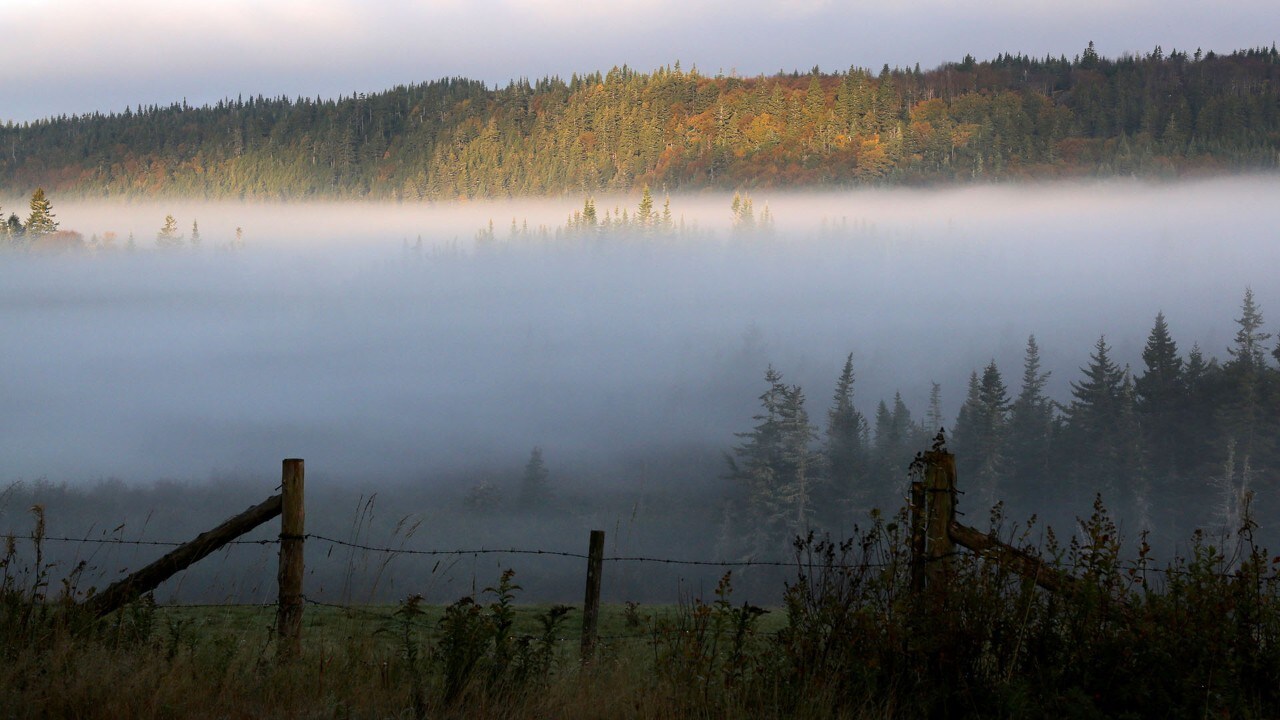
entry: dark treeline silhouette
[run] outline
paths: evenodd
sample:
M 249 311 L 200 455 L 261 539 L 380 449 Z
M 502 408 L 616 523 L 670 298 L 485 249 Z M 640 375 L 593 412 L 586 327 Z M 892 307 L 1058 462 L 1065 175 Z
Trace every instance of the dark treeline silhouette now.
M 675 65 L 646 74 L 627 68 L 487 88 L 482 82 L 453 78 L 334 99 L 242 97 L 199 108 L 179 103 L 0 126 L 0 190 L 23 195 L 38 185 L 65 194 L 109 197 L 179 195 L 213 198 L 352 198 L 443 199 L 631 190 L 646 184 L 656 188 L 849 185 L 876 182 L 912 183 L 997 178 L 1176 174 L 1199 170 L 1275 168 L 1280 158 L 1280 56 L 1274 46 L 1224 54 L 1172 51 L 1104 58 L 1091 45 L 1074 59 L 1003 54 L 982 63 L 971 57 L 930 70 L 893 68 L 782 74 L 770 77 L 710 76 Z
M 1033 514 L 1067 531 L 1097 493 L 1133 537 L 1147 530 L 1151 544 L 1167 551 L 1199 529 L 1215 537 L 1240 531 L 1248 502 L 1265 526 L 1277 507 L 1273 501 L 1280 472 L 1280 341 L 1271 346 L 1259 305 L 1247 289 L 1236 325 L 1238 330 L 1225 360 L 1207 356 L 1197 345 L 1182 354 L 1162 313 L 1157 314 L 1138 368 L 1117 365 L 1105 337 L 1098 338 L 1065 404 L 1045 396 L 1047 378 L 1034 336 L 1028 338 L 1020 383 L 1009 385 L 994 361 L 970 376 L 967 394 L 947 437 L 957 459 L 963 507 L 984 524 L 986 512 L 1001 502 L 1005 516 L 1024 521 Z M 905 498 L 907 462 L 942 428 L 936 384 L 927 418 L 916 422 L 900 397 L 879 402 L 872 417 L 861 415 L 854 404 L 852 355 L 842 371 L 824 423 L 810 421 L 801 387 L 786 384 L 772 366 L 766 373 L 761 413 L 728 460 L 734 484 L 724 521 L 721 551 L 728 556 L 761 556 L 815 527 L 838 534 L 874 508 L 893 511 Z

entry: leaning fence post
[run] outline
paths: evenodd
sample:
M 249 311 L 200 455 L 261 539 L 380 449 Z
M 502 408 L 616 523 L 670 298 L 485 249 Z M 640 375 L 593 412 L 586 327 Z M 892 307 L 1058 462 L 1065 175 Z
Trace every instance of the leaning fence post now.
M 585 592 L 581 650 L 581 661 L 586 664 L 592 657 L 597 638 L 600 601 L 602 568 L 605 533 L 600 530 L 591 530 Z
M 954 547 L 950 534 L 950 527 L 954 519 L 956 468 L 954 455 L 944 450 L 938 450 L 928 453 L 925 480 L 925 489 L 928 495 L 927 552 L 928 567 L 926 568 L 929 584 L 939 588 L 947 573 Z
M 910 580 L 912 592 L 918 595 L 924 588 L 925 555 L 926 549 L 925 520 L 925 492 L 923 480 L 912 480 L 910 487 L 910 551 L 911 573 Z
M 304 600 L 302 590 L 304 570 L 304 461 L 300 459 L 285 459 L 282 468 L 282 505 L 278 581 L 277 633 L 279 645 L 279 658 L 285 660 L 297 657 L 300 653 L 301 627 Z

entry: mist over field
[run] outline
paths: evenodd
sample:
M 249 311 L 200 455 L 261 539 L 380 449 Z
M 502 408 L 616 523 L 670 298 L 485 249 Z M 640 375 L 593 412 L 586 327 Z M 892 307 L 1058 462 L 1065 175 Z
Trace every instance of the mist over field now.
M 513 217 L 553 227 L 581 204 L 574 200 L 454 206 L 330 205 L 54 204 L 63 226 L 85 233 L 135 233 L 140 252 L 83 256 L 6 256 L 0 264 L 0 331 L 7 340 L 0 442 L 4 480 L 199 480 L 224 473 L 271 473 L 282 456 L 306 457 L 313 472 L 343 479 L 428 481 L 439 470 L 518 462 L 536 444 L 557 464 L 691 443 L 728 448 L 751 421 L 767 363 L 806 389 L 815 415 L 825 406 L 846 353 L 854 354 L 855 402 L 865 414 L 899 389 L 915 414 L 923 414 L 931 380 L 942 383 L 945 414 L 953 418 L 969 372 L 994 358 L 1014 380 L 1027 336 L 1035 332 L 1059 400 L 1099 335 L 1106 334 L 1120 363 L 1135 363 L 1154 314 L 1163 309 L 1181 346 L 1224 355 L 1244 288 L 1251 285 L 1265 309 L 1280 303 L 1277 179 L 1262 178 L 1167 185 L 1124 183 L 756 197 L 778 219 L 774 238 L 734 239 L 727 196 L 673 197 L 673 213 L 715 234 L 675 245 L 645 247 L 638 239 L 561 248 L 553 242 L 501 242 Z M 175 213 L 184 232 L 196 218 L 204 240 L 201 252 L 154 252 L 151 241 L 166 212 Z M 492 218 L 500 246 L 474 253 L 472 236 Z M 216 252 L 238 225 L 247 233 L 243 252 Z
M 1027 336 L 1035 333 L 1050 380 L 1047 393 L 1064 402 L 1099 335 L 1105 335 L 1119 364 L 1136 364 L 1156 311 L 1163 311 L 1184 354 L 1197 342 L 1207 355 L 1226 356 L 1245 287 L 1250 285 L 1268 318 L 1280 313 L 1280 178 L 1260 177 L 1167 184 L 1127 182 L 753 196 L 757 214 L 767 205 L 777 224 L 771 236 L 734 234 L 727 195 L 671 197 L 674 219 L 699 232 L 661 242 L 607 236 L 559 242 L 553 233 L 582 199 L 452 205 L 160 203 L 110 205 L 53 200 L 61 226 L 92 236 L 115 232 L 117 252 L 0 255 L 0 335 L 6 339 L 0 386 L 0 483 L 39 480 L 81 486 L 115 478 L 133 487 L 171 480 L 200 484 L 198 509 L 165 507 L 150 534 L 181 540 L 185 521 L 196 532 L 272 491 L 282 457 L 305 457 L 312 497 L 338 492 L 345 499 L 381 490 L 398 514 L 423 510 L 393 500 L 395 487 L 461 493 L 482 482 L 512 495 L 532 447 L 541 447 L 555 486 L 587 495 L 669 487 L 702 503 L 713 536 L 726 453 L 751 426 L 769 364 L 806 391 L 810 418 L 821 425 L 845 356 L 853 353 L 855 405 L 868 417 L 898 390 L 917 421 L 924 418 L 931 381 L 941 382 L 945 422 L 951 427 L 971 373 L 995 359 L 1015 393 Z M 157 251 L 152 239 L 168 212 L 185 232 L 199 220 L 201 248 Z M 140 508 L 115 506 L 93 521 L 107 528 Z M 580 517 L 582 526 L 618 526 L 620 514 Z M 4 512 L 5 530 L 25 524 L 23 507 Z M 600 198 L 598 207 L 635 207 L 636 198 Z M 474 237 L 493 220 L 495 240 L 476 247 Z M 237 227 L 243 228 L 243 249 L 228 251 Z M 530 232 L 507 239 L 512 219 Z M 122 249 L 131 231 L 138 249 Z

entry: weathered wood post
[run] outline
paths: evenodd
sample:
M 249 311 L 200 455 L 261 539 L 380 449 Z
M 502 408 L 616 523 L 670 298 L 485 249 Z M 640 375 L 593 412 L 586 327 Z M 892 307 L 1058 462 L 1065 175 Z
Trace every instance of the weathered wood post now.
M 926 515 L 924 482 L 920 480 L 912 480 L 910 487 L 910 529 L 911 573 L 910 580 L 912 593 L 918 596 L 924 590 L 925 574 L 926 532 Z
M 285 459 L 282 468 L 282 501 L 278 583 L 277 633 L 279 645 L 278 659 L 287 660 L 295 658 L 301 653 L 301 627 L 304 605 L 303 591 L 305 515 L 304 494 L 304 461 L 300 459 Z
M 927 464 L 924 483 L 927 496 L 928 519 L 926 528 L 927 538 L 926 554 L 928 565 L 925 570 L 929 586 L 940 588 L 947 575 L 954 550 L 950 529 L 954 520 L 956 468 L 954 455 L 944 450 L 935 450 L 926 454 Z
M 605 532 L 600 530 L 591 530 L 590 537 L 584 606 L 581 648 L 581 660 L 584 664 L 589 662 L 593 656 L 595 644 L 597 640 Z
M 155 589 L 159 584 L 235 539 L 273 518 L 281 512 L 281 496 L 274 495 L 266 500 L 229 519 L 217 527 L 199 535 L 193 540 L 180 546 L 147 566 L 114 583 L 102 592 L 92 596 L 85 601 L 84 606 L 97 617 L 104 616 L 142 595 Z

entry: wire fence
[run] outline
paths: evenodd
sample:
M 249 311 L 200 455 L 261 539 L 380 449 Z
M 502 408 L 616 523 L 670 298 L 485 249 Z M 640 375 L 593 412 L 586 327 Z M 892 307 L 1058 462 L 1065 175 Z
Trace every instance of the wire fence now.
M 435 557 L 496 555 L 545 557 L 588 560 L 590 555 L 580 552 L 535 548 L 483 548 L 429 549 L 383 546 L 349 541 L 321 534 L 309 533 L 300 538 L 357 550 L 395 556 L 420 556 Z M 785 560 L 767 559 L 716 560 L 676 558 L 639 555 L 606 555 L 601 560 L 614 563 L 642 563 L 681 566 L 732 568 L 765 567 L 802 569 L 824 564 L 820 561 L 811 562 L 800 559 Z M 1198 574 L 1224 578 L 1245 577 L 1241 570 L 1213 572 L 1200 568 L 1157 566 L 1140 562 L 1120 562 L 1113 567 L 1117 572 L 1180 575 Z M 180 547 L 186 543 L 177 541 L 61 536 L 44 536 L 39 540 L 65 543 L 131 546 Z M 847 569 L 902 567 L 908 562 L 904 559 L 884 561 L 859 561 L 855 563 L 835 563 L 832 568 Z M 236 539 L 223 544 L 242 546 L 264 546 L 279 545 L 280 537 L 250 540 Z M 971 553 L 958 550 L 944 555 L 927 558 L 924 562 L 935 562 Z M 1062 564 L 1046 558 L 1045 567 L 1064 568 Z

